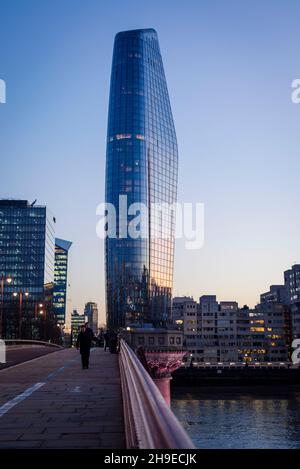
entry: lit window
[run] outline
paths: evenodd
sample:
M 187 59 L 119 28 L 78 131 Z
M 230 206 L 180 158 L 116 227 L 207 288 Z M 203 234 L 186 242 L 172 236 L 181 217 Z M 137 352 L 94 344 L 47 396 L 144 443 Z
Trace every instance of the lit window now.
M 118 140 L 125 139 L 129 139 L 133 136 L 130 134 L 116 134 L 116 139 Z

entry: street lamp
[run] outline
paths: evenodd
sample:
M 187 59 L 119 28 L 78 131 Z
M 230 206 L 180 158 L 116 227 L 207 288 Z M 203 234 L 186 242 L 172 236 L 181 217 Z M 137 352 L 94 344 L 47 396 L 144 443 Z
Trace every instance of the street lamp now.
M 36 303 L 35 304 L 35 317 L 37 320 L 38 316 L 38 308 L 43 308 L 44 304 L 43 306 L 43 303 L 38 302 Z
M 27 299 L 29 296 L 29 292 L 24 292 L 22 291 L 24 290 L 20 289 L 19 293 L 15 292 L 13 293 L 13 297 L 15 297 L 15 298 L 19 296 L 19 331 L 18 329 L 19 335 L 19 339 L 23 338 L 22 337 L 22 314 L 23 298 L 23 294 Z
M 39 314 L 42 316 L 44 316 L 44 339 L 46 342 L 46 326 L 47 314 L 46 307 L 43 311 L 43 309 L 39 311 Z
M 4 307 L 4 288 L 5 284 L 9 285 L 11 284 L 13 280 L 11 276 L 7 276 L 3 273 L 1 273 L 1 305 L 0 324 L 0 338 L 2 337 L 3 333 L 3 327 Z

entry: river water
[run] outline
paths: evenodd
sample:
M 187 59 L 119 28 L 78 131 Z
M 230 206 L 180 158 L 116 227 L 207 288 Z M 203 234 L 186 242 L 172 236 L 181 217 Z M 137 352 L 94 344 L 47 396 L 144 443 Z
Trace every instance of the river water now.
M 196 447 L 209 449 L 214 448 L 232 448 L 236 449 L 247 448 L 300 448 L 300 387 L 281 388 L 276 387 L 255 387 L 251 388 L 233 387 L 212 388 L 208 387 L 196 388 L 184 388 L 178 387 L 172 389 L 172 410 L 193 441 Z

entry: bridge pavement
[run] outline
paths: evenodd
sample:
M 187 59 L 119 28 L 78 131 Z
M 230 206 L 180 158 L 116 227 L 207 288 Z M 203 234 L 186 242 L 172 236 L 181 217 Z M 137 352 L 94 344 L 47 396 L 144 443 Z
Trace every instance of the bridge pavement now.
M 64 349 L 0 371 L 0 448 L 105 448 L 109 449 L 124 448 L 125 444 L 121 390 L 117 355 L 113 355 L 96 347 L 91 353 L 90 366 L 89 370 L 82 370 L 79 353 L 74 349 Z

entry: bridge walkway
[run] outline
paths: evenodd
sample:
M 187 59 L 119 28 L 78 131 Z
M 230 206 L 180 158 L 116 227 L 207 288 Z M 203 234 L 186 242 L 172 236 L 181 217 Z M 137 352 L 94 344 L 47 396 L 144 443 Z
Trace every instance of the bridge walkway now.
M 120 378 L 118 362 L 118 356 L 105 352 L 99 348 L 94 348 L 91 354 L 89 370 L 81 370 L 80 354 L 74 349 L 64 349 L 6 369 L 0 370 L 0 448 L 99 448 L 116 449 L 125 447 L 125 442 Z

